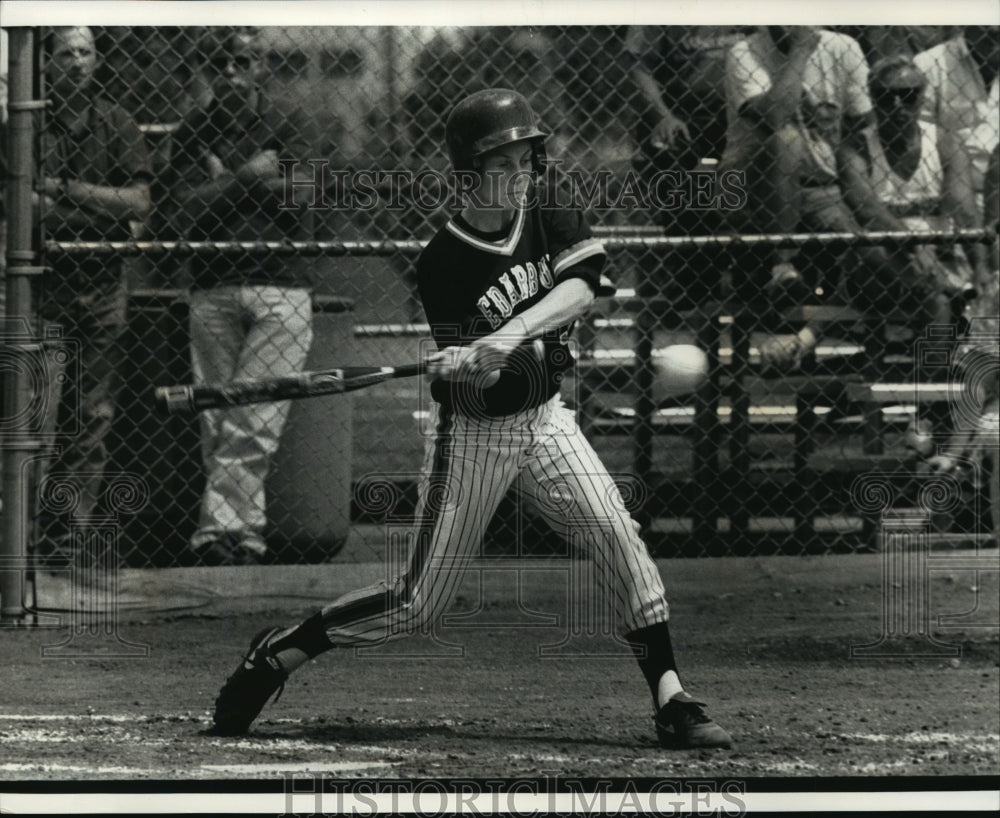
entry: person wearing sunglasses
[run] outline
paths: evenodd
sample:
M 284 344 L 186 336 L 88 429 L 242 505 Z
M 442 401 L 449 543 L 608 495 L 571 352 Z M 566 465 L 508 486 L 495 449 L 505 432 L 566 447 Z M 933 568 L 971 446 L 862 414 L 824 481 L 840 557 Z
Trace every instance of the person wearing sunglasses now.
M 874 126 L 866 130 L 861 144 L 843 141 L 836 152 L 837 173 L 844 204 L 839 227 L 846 232 L 943 230 L 980 227 L 971 163 L 952 133 L 920 119 L 927 81 L 910 56 L 896 55 L 880 59 L 871 68 L 867 89 L 873 104 Z M 843 257 L 844 289 L 852 305 L 863 312 L 879 314 L 902 310 L 913 314 L 912 331 L 919 334 L 930 324 L 953 324 L 977 288 L 975 282 L 985 275 L 986 256 L 979 244 L 966 251 L 959 247 L 918 245 L 903 253 L 883 246 L 859 247 Z M 823 328 L 811 323 L 794 336 L 777 336 L 767 341 L 767 359 L 773 367 L 792 371 L 800 366 L 804 351 L 817 346 Z
M 972 164 L 952 133 L 920 118 L 928 81 L 909 56 L 899 55 L 882 59 L 872 67 L 869 86 L 875 112 L 875 127 L 868 132 L 864 151 L 856 152 L 846 145 L 839 158 L 845 198 L 863 229 L 924 231 L 981 227 L 981 219 L 975 198 Z M 952 310 L 975 290 L 976 271 L 985 270 L 986 256 L 979 244 L 964 248 L 944 245 L 920 245 L 903 254 L 881 248 L 869 257 L 869 264 L 850 282 L 858 307 L 882 309 L 909 303 L 919 307 L 918 314 L 925 323 L 952 323 L 956 316 Z

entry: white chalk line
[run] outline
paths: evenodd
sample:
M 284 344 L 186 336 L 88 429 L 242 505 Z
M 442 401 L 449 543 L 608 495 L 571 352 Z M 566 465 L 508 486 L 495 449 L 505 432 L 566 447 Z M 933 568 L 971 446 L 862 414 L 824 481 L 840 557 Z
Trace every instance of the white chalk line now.
M 21 714 L 0 713 L 0 721 L 33 723 L 58 722 L 128 724 L 147 724 L 152 723 L 175 724 L 211 724 L 209 713 L 197 717 L 189 712 L 182 714 Z M 862 733 L 836 733 L 837 738 L 866 741 L 873 743 L 893 742 L 916 743 L 960 743 L 974 741 L 984 743 L 992 742 L 1000 744 L 1000 733 L 965 734 L 946 732 L 912 731 L 902 735 Z M 379 726 L 392 725 L 410 725 L 424 727 L 454 727 L 460 723 L 450 718 L 410 720 L 377 716 L 372 719 L 372 723 Z M 305 726 L 313 723 L 312 719 L 290 718 L 268 718 L 262 723 L 278 725 Z M 318 744 L 309 745 L 308 741 L 297 741 L 298 746 L 323 746 Z M 291 740 L 271 739 L 269 746 L 273 747 L 275 742 Z M 387 748 L 371 748 L 381 750 Z
M 112 714 L 0 714 L 0 721 L 51 722 L 60 721 L 83 722 L 140 723 L 160 722 L 167 723 L 188 723 L 209 722 L 208 714 L 202 717 L 194 716 L 190 714 L 150 714 L 146 715 Z
M 177 772 L 163 768 L 125 767 L 109 766 L 105 767 L 76 765 L 53 763 L 5 763 L 0 765 L 0 772 L 10 772 L 14 773 L 29 772 L 59 772 L 84 773 L 98 775 L 119 775 L 133 777 L 159 775 L 166 772 Z
M 314 742 L 309 740 L 269 738 L 213 738 L 207 745 L 224 749 L 231 749 L 243 751 L 285 751 L 298 753 L 315 751 L 320 752 L 343 753 L 348 751 L 353 753 L 377 755 L 390 758 L 413 757 L 428 758 L 441 756 L 424 751 L 405 748 L 355 744 L 347 742 L 334 744 Z
M 897 736 L 887 735 L 883 733 L 844 733 L 840 737 L 849 741 L 863 741 L 872 744 L 885 744 L 890 743 L 908 745 L 946 745 L 951 748 L 986 754 L 996 754 L 1000 749 L 1000 733 L 945 733 L 913 732 Z
M 303 773 L 307 772 L 320 773 L 329 773 L 352 772 L 387 768 L 404 763 L 399 761 L 385 762 L 366 761 L 352 762 L 329 762 L 311 762 L 279 763 L 255 764 L 224 764 L 200 765 L 200 769 L 212 772 L 254 775 L 264 773 L 280 774 L 285 773 Z
M 185 769 L 240 775 L 309 771 L 348 772 L 393 767 L 407 762 L 441 760 L 443 754 L 383 745 L 314 742 L 306 739 L 273 738 L 248 736 L 235 738 L 205 737 L 205 745 L 223 751 L 287 753 L 299 756 L 303 753 L 352 754 L 354 759 L 335 762 L 290 760 L 286 762 L 215 764 Z M 995 754 L 1000 748 L 1000 734 L 991 733 L 913 732 L 900 735 L 861 733 L 836 734 L 836 738 L 873 744 L 946 745 L 922 754 L 922 762 L 946 759 L 951 751 L 958 750 Z M 112 727 L 79 734 L 60 729 L 24 728 L 0 733 L 0 743 L 72 744 L 101 742 L 119 746 L 140 742 L 147 747 L 167 745 L 169 740 L 137 734 Z M 0 714 L 0 721 L 44 724 L 54 722 L 89 723 L 115 725 L 144 723 L 181 724 L 209 724 L 209 717 L 156 714 L 143 716 L 122 714 Z M 99 767 L 53 763 L 39 764 L 0 764 L 0 772 L 24 772 L 37 771 L 115 775 L 152 775 L 158 771 L 154 768 L 105 766 Z M 746 762 L 729 757 L 727 764 L 776 774 L 815 771 L 821 766 L 797 758 L 771 762 L 759 759 Z M 582 763 L 604 764 L 618 762 L 620 758 L 589 758 L 584 760 L 560 754 L 533 755 L 511 752 L 503 757 L 509 762 Z M 912 765 L 914 760 L 898 760 L 851 765 L 850 769 L 863 773 L 885 773 Z M 284 718 L 268 720 L 267 724 L 308 725 L 312 720 Z M 636 759 L 636 763 L 649 764 L 656 759 Z M 380 725 L 401 720 L 375 719 Z M 441 719 L 441 724 L 454 725 L 453 719 Z M 661 761 L 667 765 L 675 760 L 665 756 Z
M 902 735 L 852 733 L 840 734 L 840 738 L 866 741 L 872 743 L 898 742 L 910 744 L 936 744 L 940 743 L 953 744 L 966 744 L 970 742 L 975 742 L 984 744 L 991 743 L 1000 745 L 1000 734 L 959 734 L 944 732 L 918 732 L 914 731 Z
M 762 764 L 759 763 L 746 766 L 751 767 L 762 768 L 763 772 L 779 774 L 784 774 L 801 773 L 807 771 L 817 771 L 820 769 L 818 765 L 802 760 L 789 761 L 769 762 Z
M 340 743 L 320 742 L 303 739 L 256 737 L 191 737 L 205 748 L 243 753 L 254 752 L 277 754 L 286 753 L 300 758 L 302 754 L 349 755 L 355 757 L 349 761 L 329 762 L 324 761 L 308 762 L 308 769 L 318 768 L 335 771 L 386 767 L 407 762 L 441 759 L 442 754 L 428 752 L 423 750 L 346 742 Z M 131 717 L 114 714 L 87 716 L 48 714 L 25 715 L 1 714 L 3 721 L 48 724 L 58 721 L 68 721 L 77 724 L 90 722 L 113 726 L 86 731 L 30 726 L 4 730 L 0 735 L 0 744 L 47 744 L 70 745 L 74 744 L 157 747 L 173 744 L 175 739 L 136 734 L 119 726 L 138 722 L 172 724 L 210 723 L 208 718 L 200 719 L 184 718 L 178 721 L 164 716 Z M 216 765 L 222 771 L 238 772 L 268 771 L 268 765 Z M 42 767 L 47 770 L 94 771 L 98 768 L 47 764 Z M 39 769 L 38 764 L 20 768 L 0 768 L 7 771 L 19 771 L 23 769 Z M 270 765 L 282 769 L 290 769 L 285 762 Z M 111 775 L 117 770 L 100 768 Z M 285 724 L 296 721 L 285 718 Z
M 944 757 L 948 752 L 959 751 L 975 753 L 985 756 L 996 756 L 1000 751 L 1000 734 L 958 734 L 939 732 L 912 732 L 907 734 L 895 736 L 881 734 L 843 734 L 842 738 L 849 740 L 856 740 L 873 744 L 886 744 L 890 743 L 913 747 L 919 746 L 932 747 L 944 745 Z M 921 758 L 933 760 L 941 756 L 941 752 L 924 750 Z
M 192 765 L 191 772 L 200 770 L 217 774 L 249 775 L 288 772 L 321 771 L 344 773 L 391 768 L 399 765 L 440 761 L 446 754 L 419 749 L 366 744 L 317 742 L 306 739 L 247 737 L 206 737 L 198 745 L 224 752 L 230 751 L 245 757 L 248 753 L 289 754 L 289 760 L 260 763 L 239 762 Z M 108 744 L 117 747 L 135 744 L 149 748 L 175 744 L 174 739 L 152 737 L 114 728 L 75 734 L 68 729 L 28 728 L 5 732 L 0 742 L 32 744 Z M 157 772 L 151 768 L 109 767 L 89 767 L 73 764 L 48 763 L 0 766 L 0 772 L 17 772 L 37 770 L 55 773 L 84 773 L 116 775 L 140 774 L 148 776 Z M 536 763 L 554 764 L 581 763 L 581 759 L 565 754 L 530 754 L 515 752 L 499 756 L 508 763 Z M 138 720 L 113 714 L 72 719 L 76 723 L 90 721 L 115 725 Z M 586 758 L 583 763 L 604 766 L 621 762 L 620 757 Z M 54 714 L 45 714 L 39 717 L 27 716 L 23 720 L 49 723 L 60 718 Z M 651 763 L 672 764 L 676 759 L 665 757 L 661 759 L 636 759 L 636 763 L 647 765 Z M 177 723 L 152 716 L 147 721 L 169 724 Z M 280 719 L 283 724 L 304 723 L 304 720 Z M 350 759 L 331 761 L 321 756 L 336 756 L 342 759 L 346 754 Z M 320 756 L 313 760 L 301 761 L 303 754 Z M 16 717 L 7 717 L 6 721 L 14 721 Z
M 273 738 L 239 738 L 205 737 L 204 743 L 198 741 L 201 747 L 247 752 L 293 753 L 298 754 L 305 752 L 366 754 L 396 759 L 418 757 L 422 758 L 441 757 L 436 754 L 404 748 L 346 743 L 323 743 L 304 740 Z M 175 743 L 173 739 L 159 738 L 127 733 L 74 734 L 61 730 L 22 729 L 8 732 L 0 736 L 0 744 L 87 744 L 104 743 L 118 746 L 137 744 L 147 747 L 160 746 Z

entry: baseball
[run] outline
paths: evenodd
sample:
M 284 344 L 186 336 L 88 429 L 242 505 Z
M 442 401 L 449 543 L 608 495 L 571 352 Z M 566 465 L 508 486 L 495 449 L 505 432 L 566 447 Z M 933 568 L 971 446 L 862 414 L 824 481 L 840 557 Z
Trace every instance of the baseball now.
M 702 349 L 694 345 L 678 344 L 654 351 L 653 356 L 655 375 L 653 385 L 653 398 L 657 401 L 692 393 L 697 390 L 708 377 L 709 367 L 708 357 Z

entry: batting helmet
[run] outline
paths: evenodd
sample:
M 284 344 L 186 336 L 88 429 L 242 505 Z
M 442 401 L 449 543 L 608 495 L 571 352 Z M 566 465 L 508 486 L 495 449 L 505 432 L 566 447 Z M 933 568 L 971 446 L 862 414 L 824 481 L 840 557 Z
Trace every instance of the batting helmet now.
M 509 89 L 493 88 L 474 93 L 457 104 L 449 116 L 446 125 L 446 143 L 454 170 L 476 170 L 482 155 L 501 146 L 525 139 L 533 140 L 535 170 L 540 172 L 544 163 L 544 138 L 548 135 L 538 127 L 537 119 L 526 98 L 518 92 Z

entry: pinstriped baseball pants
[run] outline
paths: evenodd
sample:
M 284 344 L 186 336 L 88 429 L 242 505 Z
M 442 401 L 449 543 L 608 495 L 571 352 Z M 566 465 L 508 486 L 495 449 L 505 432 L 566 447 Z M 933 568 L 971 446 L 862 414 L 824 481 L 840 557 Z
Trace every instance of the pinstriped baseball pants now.
M 406 568 L 397 576 L 343 596 L 322 609 L 323 626 L 332 645 L 342 646 L 376 643 L 424 630 L 448 609 L 470 560 L 478 554 L 487 527 L 505 494 L 516 484 L 520 500 L 530 503 L 551 527 L 597 562 L 594 572 L 614 601 L 616 630 L 627 633 L 668 619 L 668 608 L 660 575 L 614 481 L 577 425 L 575 417 L 558 396 L 537 408 L 498 418 L 475 418 L 440 407 L 430 414 L 435 433 L 427 441 L 411 551 Z

